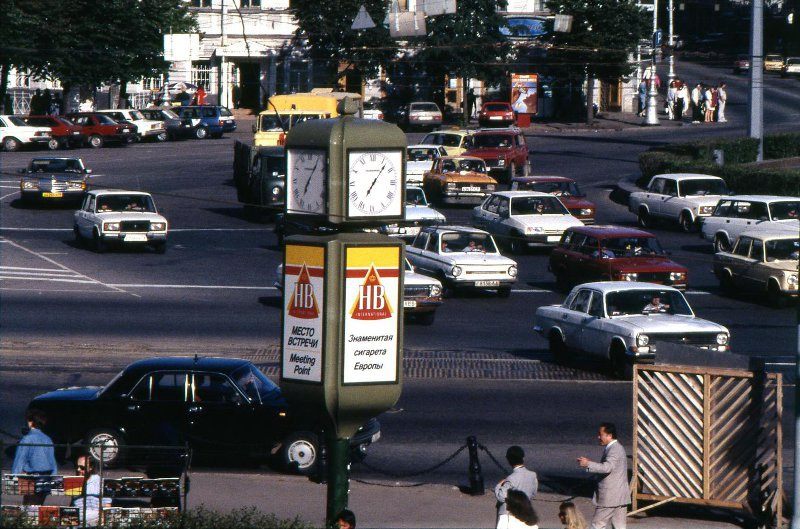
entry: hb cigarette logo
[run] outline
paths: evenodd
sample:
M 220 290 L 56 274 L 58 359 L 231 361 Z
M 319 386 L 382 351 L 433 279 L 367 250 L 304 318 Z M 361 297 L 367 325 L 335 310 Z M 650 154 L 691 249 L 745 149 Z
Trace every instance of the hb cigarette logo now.
M 360 320 L 378 320 L 392 317 L 393 309 L 386 295 L 385 289 L 381 282 L 380 276 L 372 264 L 364 279 L 364 283 L 359 286 L 357 295 L 351 307 L 350 312 L 352 318 Z
M 311 284 L 307 268 L 304 262 L 298 277 L 298 278 L 289 301 L 288 310 L 288 315 L 302 319 L 313 319 L 318 318 L 320 313 L 314 292 L 313 284 Z

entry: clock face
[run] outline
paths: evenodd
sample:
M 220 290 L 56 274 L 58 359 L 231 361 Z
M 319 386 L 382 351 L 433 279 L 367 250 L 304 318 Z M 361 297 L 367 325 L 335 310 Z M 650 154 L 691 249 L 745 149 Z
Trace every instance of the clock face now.
M 364 217 L 402 216 L 402 151 L 355 151 L 348 154 L 348 218 Z
M 287 152 L 287 211 L 291 213 L 325 213 L 326 209 L 327 163 L 327 151 L 319 150 L 293 149 Z

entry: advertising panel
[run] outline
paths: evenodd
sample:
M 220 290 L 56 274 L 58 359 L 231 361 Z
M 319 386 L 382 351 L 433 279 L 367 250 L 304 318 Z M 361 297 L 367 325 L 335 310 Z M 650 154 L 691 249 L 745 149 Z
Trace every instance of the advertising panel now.
M 345 258 L 346 279 L 344 305 L 345 316 L 343 354 L 343 384 L 396 383 L 398 378 L 398 351 L 399 313 L 403 308 L 399 305 L 401 298 L 400 286 L 401 260 L 401 250 L 398 246 L 384 247 L 360 247 L 346 247 Z
M 538 74 L 521 74 L 511 73 L 511 101 L 513 110 L 518 114 L 538 114 Z
M 282 379 L 319 383 L 322 381 L 323 323 L 324 311 L 325 247 L 287 244 L 285 249 L 284 282 L 284 310 L 282 340 Z

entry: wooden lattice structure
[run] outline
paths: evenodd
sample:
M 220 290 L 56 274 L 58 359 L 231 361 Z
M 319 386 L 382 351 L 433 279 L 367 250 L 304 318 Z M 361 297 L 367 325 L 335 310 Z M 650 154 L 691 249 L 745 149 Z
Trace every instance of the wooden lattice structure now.
M 634 376 L 633 511 L 641 500 L 663 503 L 670 501 L 747 510 L 767 524 L 782 528 L 782 432 L 781 427 L 782 379 L 780 374 L 713 368 L 663 365 L 659 366 L 637 366 Z

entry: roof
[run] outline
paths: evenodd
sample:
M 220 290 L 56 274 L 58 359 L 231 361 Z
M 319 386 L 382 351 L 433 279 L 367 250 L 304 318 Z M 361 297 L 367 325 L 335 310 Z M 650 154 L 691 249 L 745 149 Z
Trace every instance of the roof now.
M 571 226 L 568 230 L 578 233 L 594 236 L 598 238 L 627 237 L 656 237 L 652 233 L 632 227 L 609 225 L 583 225 L 581 226 Z
M 545 197 L 552 198 L 555 196 L 551 194 L 543 192 L 535 191 L 517 190 L 519 191 L 496 191 L 491 194 L 509 198 L 530 197 L 528 196 L 537 197 Z
M 796 239 L 800 239 L 800 232 L 797 224 L 791 223 L 786 224 L 782 223 L 764 223 L 755 228 L 751 228 L 741 233 L 739 237 L 746 236 L 761 239 L 786 239 L 791 238 Z
M 80 157 L 64 156 L 37 156 L 33 158 L 32 157 L 31 161 L 44 160 L 49 160 L 47 161 L 56 160 L 73 160 L 82 161 Z
M 515 181 L 523 183 L 544 182 L 574 182 L 576 181 L 572 178 L 560 176 L 516 176 L 512 178 L 512 182 Z
M 480 129 L 473 134 L 477 135 L 515 135 L 521 133 L 520 129 L 514 128 L 494 128 L 490 129 Z
M 164 370 L 183 370 L 218 371 L 229 372 L 249 363 L 249 361 L 237 358 L 207 357 L 200 356 L 196 357 L 188 356 L 183 357 L 160 357 L 145 359 L 133 362 L 126 367 L 125 371 L 147 371 L 159 369 Z
M 702 174 L 694 173 L 666 173 L 664 174 L 658 174 L 653 176 L 652 178 L 660 177 L 671 178 L 677 180 L 709 179 L 724 180 L 718 176 Z
M 771 195 L 731 195 L 725 197 L 719 200 L 731 200 L 754 201 L 772 202 L 781 201 L 800 201 L 800 197 L 783 196 Z
M 113 189 L 96 189 L 87 191 L 87 194 L 96 195 L 94 196 L 104 195 L 125 194 L 127 195 L 134 194 L 150 196 L 150 194 L 146 192 L 140 191 L 129 190 Z
M 472 233 L 489 234 L 485 231 L 474 227 L 469 226 L 457 225 L 439 225 L 437 226 L 433 226 L 427 227 L 423 230 L 428 231 L 445 232 L 454 231 Z
M 424 148 L 435 149 L 437 150 L 443 146 L 436 144 L 413 144 L 407 146 L 407 149 L 418 148 Z
M 465 155 L 457 155 L 453 156 L 443 156 L 438 159 L 444 161 L 451 160 L 465 160 L 463 159 L 485 162 L 483 159 L 478 157 Z
M 581 284 L 579 287 L 586 287 L 598 290 L 604 293 L 612 292 L 622 290 L 669 290 L 679 292 L 678 290 L 672 287 L 660 284 L 641 282 L 617 281 L 600 281 Z

